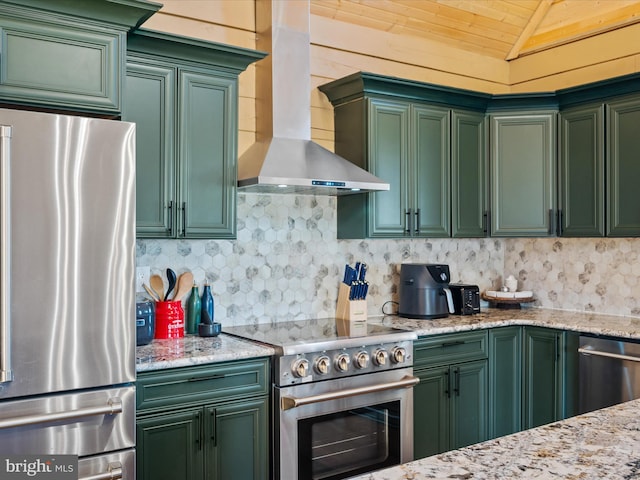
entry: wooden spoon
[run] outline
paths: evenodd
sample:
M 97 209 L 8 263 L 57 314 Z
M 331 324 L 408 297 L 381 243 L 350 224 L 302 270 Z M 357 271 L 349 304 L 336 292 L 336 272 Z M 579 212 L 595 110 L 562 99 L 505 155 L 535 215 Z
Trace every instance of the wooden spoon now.
M 154 292 L 156 293 L 159 300 L 164 300 L 164 283 L 162 277 L 159 275 L 155 274 L 150 277 L 149 282 L 150 280 L 150 285 Z
M 176 293 L 173 299 L 175 301 L 180 301 L 191 289 L 193 285 L 193 274 L 190 272 L 184 272 L 178 277 L 177 284 Z

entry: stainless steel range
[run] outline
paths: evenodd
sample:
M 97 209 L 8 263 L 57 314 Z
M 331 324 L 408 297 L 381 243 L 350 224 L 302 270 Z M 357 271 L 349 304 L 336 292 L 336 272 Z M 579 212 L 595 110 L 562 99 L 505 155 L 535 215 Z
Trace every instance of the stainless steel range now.
M 273 411 L 274 479 L 340 479 L 413 460 L 413 387 L 419 380 L 413 376 L 413 342 L 417 337 L 415 333 L 396 329 L 380 324 L 368 324 L 366 335 L 350 337 L 333 318 L 226 328 L 224 332 L 271 345 L 276 349 L 273 372 Z

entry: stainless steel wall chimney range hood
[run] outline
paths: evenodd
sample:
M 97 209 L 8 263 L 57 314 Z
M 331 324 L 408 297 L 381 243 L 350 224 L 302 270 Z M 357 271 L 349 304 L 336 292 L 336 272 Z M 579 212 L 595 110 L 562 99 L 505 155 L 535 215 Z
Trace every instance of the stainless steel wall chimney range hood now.
M 311 117 L 310 98 L 311 86 L 310 63 L 310 9 L 308 1 L 257 0 L 256 5 L 256 28 L 258 36 L 257 48 L 270 54 L 256 64 L 256 85 L 257 141 L 238 160 L 238 186 L 241 192 L 312 194 L 323 195 L 339 195 L 382 190 L 389 190 L 389 184 L 321 146 L 311 141 Z

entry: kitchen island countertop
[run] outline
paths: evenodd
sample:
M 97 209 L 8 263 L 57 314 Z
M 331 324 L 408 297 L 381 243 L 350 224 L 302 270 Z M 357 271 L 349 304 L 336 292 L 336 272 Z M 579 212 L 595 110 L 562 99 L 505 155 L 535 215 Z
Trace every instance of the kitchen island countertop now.
M 250 358 L 270 356 L 274 354 L 274 348 L 253 342 L 224 334 L 214 337 L 201 337 L 194 335 L 189 335 L 179 339 L 153 340 L 150 344 L 136 347 L 136 371 L 140 372 L 197 365 Z
M 408 480 L 432 478 L 443 479 L 449 478 L 483 480 L 504 478 L 543 479 L 625 479 L 640 478 L 640 399 L 625 403 L 481 443 L 359 476 L 353 478 L 360 480 Z

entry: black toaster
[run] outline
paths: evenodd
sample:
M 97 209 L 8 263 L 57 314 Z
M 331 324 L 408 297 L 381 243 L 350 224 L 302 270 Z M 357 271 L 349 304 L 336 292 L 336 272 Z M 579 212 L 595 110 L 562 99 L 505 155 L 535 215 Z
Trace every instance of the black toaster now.
M 452 297 L 454 309 L 454 313 L 460 315 L 467 315 L 480 313 L 480 294 L 478 285 L 458 284 L 449 284 L 448 287 L 450 289 Z

